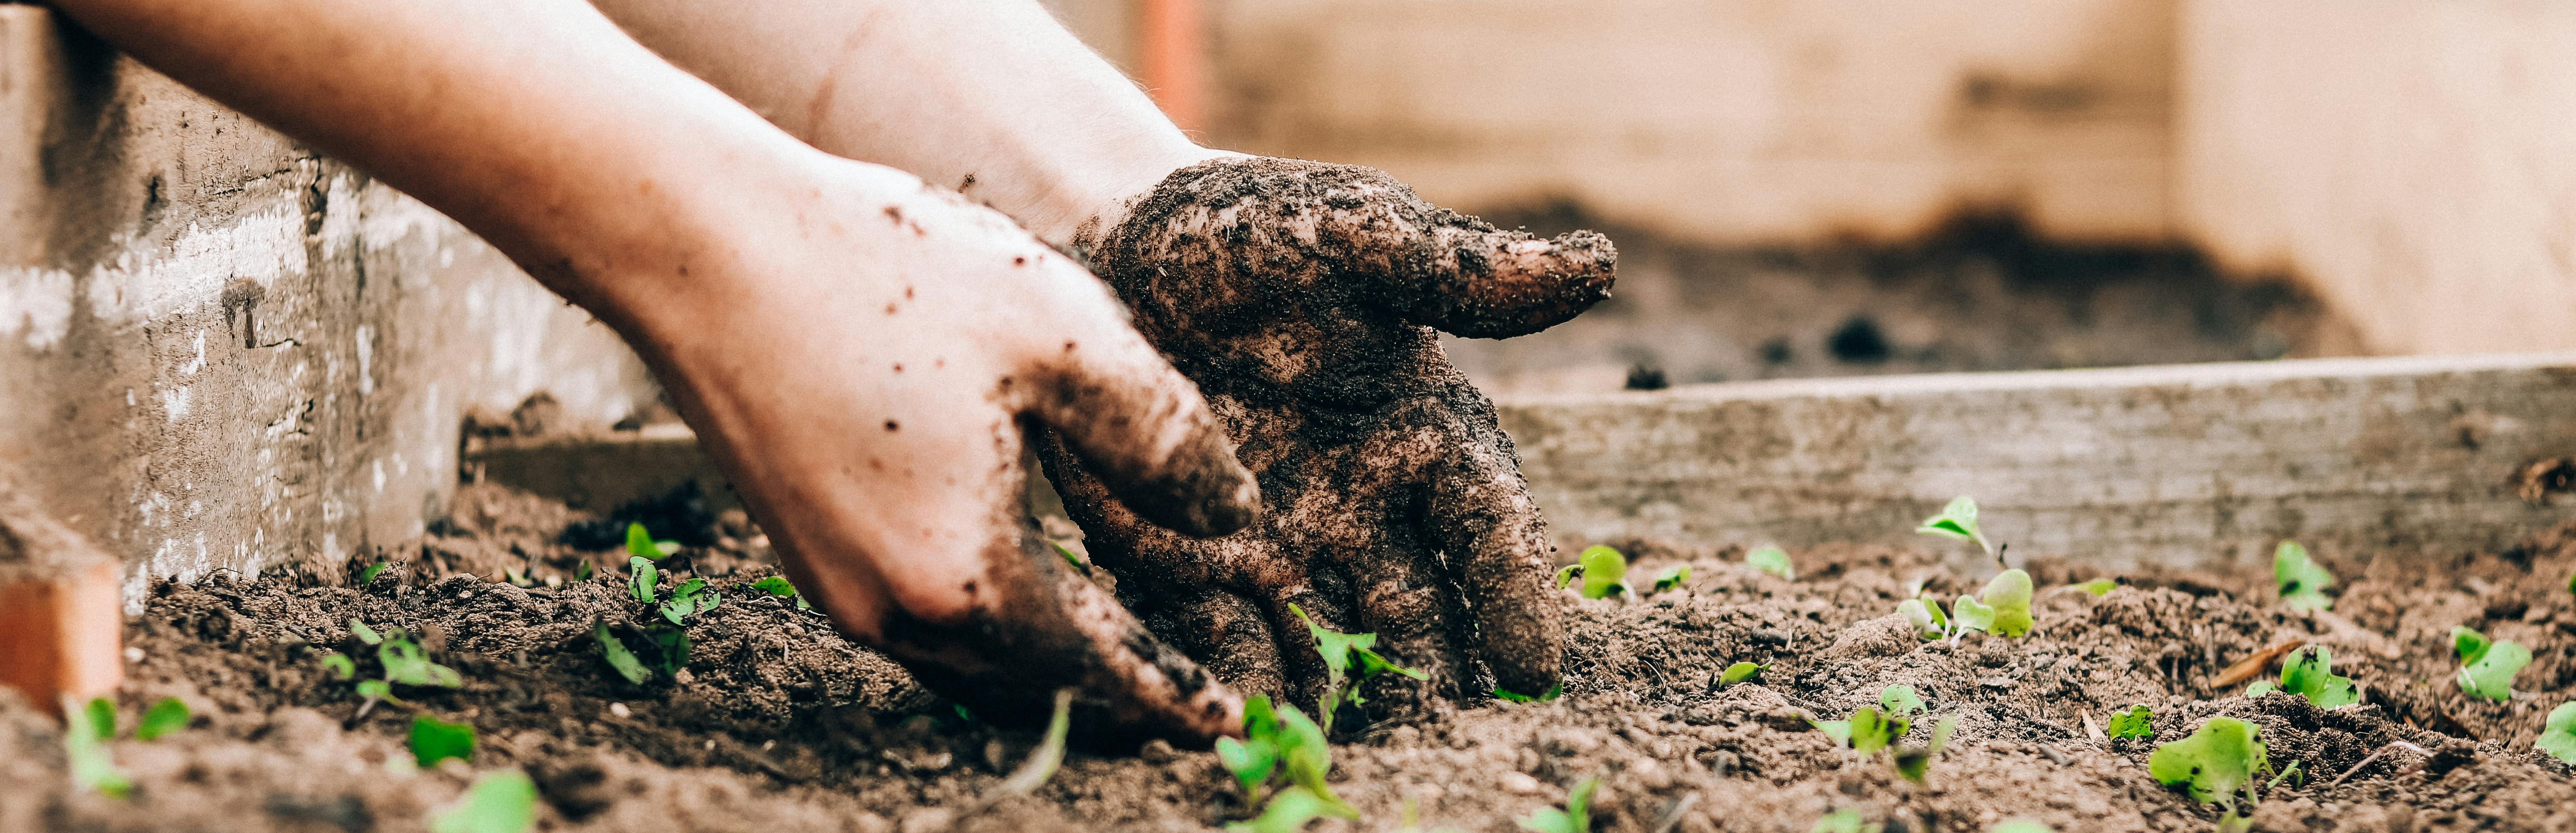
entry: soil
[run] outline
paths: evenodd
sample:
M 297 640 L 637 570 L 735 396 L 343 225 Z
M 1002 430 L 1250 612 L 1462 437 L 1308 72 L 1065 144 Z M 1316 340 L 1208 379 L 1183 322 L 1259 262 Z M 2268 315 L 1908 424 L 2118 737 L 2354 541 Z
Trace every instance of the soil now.
M 1576 228 L 1596 229 L 1618 243 L 1619 279 L 1612 297 L 1580 317 L 1542 333 L 1506 340 L 1446 339 L 1443 347 L 1480 388 L 1499 394 L 1585 392 L 1724 381 L 1933 372 L 2044 369 L 2350 355 L 2364 351 L 2357 335 L 2291 275 L 2228 272 L 2193 245 L 2152 243 L 2078 243 L 2046 237 L 2010 210 L 1965 210 L 1913 238 L 1888 240 L 1850 238 L 1770 245 L 1699 243 L 1604 221 L 1570 205 L 1488 213 L 1495 222 L 1545 235 Z
M 2204 831 L 2218 814 L 2154 783 L 2143 766 L 2153 741 L 2099 741 L 2084 726 L 2133 703 L 2152 707 L 2157 740 L 2175 740 L 2212 715 L 2257 722 L 2275 763 L 2312 774 L 2274 786 L 2252 815 L 2260 831 L 2576 830 L 2576 775 L 2530 746 L 2546 711 L 2576 694 L 2576 525 L 2540 532 L 2505 552 L 2444 557 L 2321 553 L 2343 582 L 2332 614 L 2305 616 L 2268 602 L 2268 571 L 2138 571 L 2102 598 L 2057 586 L 2099 576 L 2078 561 L 2038 560 L 2037 628 L 2026 638 L 1922 642 L 1887 614 L 1914 581 L 1947 596 L 1979 587 L 1946 550 L 1833 545 L 1795 553 L 1795 582 L 1744 569 L 1739 551 L 1621 542 L 1644 572 L 1688 562 L 1696 575 L 1684 588 L 1629 601 L 1565 599 L 1565 694 L 1549 704 L 1483 703 L 1412 723 L 1345 713 L 1334 788 L 1366 816 L 1315 830 L 1394 830 L 1410 804 L 1425 828 L 1504 832 L 1587 776 L 1601 778 L 1595 830 L 1804 830 L 1839 808 L 1897 830 L 1984 831 L 2005 817 L 2032 817 L 2062 831 Z M 640 624 L 648 613 L 624 595 L 622 565 L 576 581 L 582 560 L 616 565 L 624 557 L 562 543 L 584 514 L 491 487 L 466 488 L 450 520 L 376 576 L 287 575 L 158 586 L 129 626 L 125 720 L 164 695 L 184 699 L 199 716 L 190 729 L 155 741 L 117 740 L 111 749 L 137 786 L 125 801 L 71 789 L 58 728 L 47 714 L 0 690 L 0 830 L 415 831 L 480 771 L 521 766 L 540 785 L 542 830 L 1195 830 L 1252 815 L 1213 754 L 1168 747 L 1077 751 L 1035 796 L 988 798 L 989 790 L 1035 746 L 1033 732 L 990 725 L 928 694 L 888 661 L 841 640 L 819 616 L 742 586 L 775 570 L 757 530 L 717 515 L 667 571 L 706 577 L 726 592 L 721 607 L 692 620 L 688 676 L 630 685 L 601 660 L 593 623 Z M 483 744 L 473 760 L 417 769 L 403 745 L 410 712 L 362 703 L 316 656 L 338 650 L 377 670 L 346 621 L 406 627 L 468 681 L 461 689 L 402 688 L 417 708 L 477 726 Z M 1936 716 L 1957 716 L 1957 735 L 1921 787 L 1896 778 L 1886 760 L 1836 747 L 1804 719 L 1838 717 L 1897 682 L 1915 687 Z M 2284 693 L 2256 699 L 2203 687 L 2207 678 L 2262 646 L 2294 635 L 2332 648 L 2338 669 L 2361 683 L 2366 702 L 2328 712 Z M 2507 703 L 2472 702 L 2451 683 L 2449 628 L 2462 623 L 2532 648 Z M 1713 674 L 1739 659 L 1770 663 L 1752 682 L 1719 687 Z M 2403 739 L 2435 754 L 2392 753 L 2347 774 L 2372 752 Z M 534 587 L 494 581 L 506 568 L 527 571 Z

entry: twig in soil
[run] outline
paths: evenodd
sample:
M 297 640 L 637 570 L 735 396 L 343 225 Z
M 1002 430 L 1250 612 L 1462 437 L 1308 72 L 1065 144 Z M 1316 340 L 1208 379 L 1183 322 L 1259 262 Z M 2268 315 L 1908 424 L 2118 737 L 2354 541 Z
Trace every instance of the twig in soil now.
M 1695 791 L 1686 794 L 1671 803 L 1660 813 L 1651 829 L 1655 833 L 1668 833 L 1677 827 L 1681 820 L 1698 801 L 1699 794 Z
M 2302 638 L 2292 637 L 2265 647 L 2229 666 L 2219 674 L 2208 680 L 2207 687 L 2212 690 L 2229 688 L 2258 676 L 2275 660 L 2281 656 L 2304 645 L 2306 640 Z
M 2061 767 L 2069 765 L 2071 760 L 2062 752 L 2047 744 L 2038 744 L 2037 747 L 2042 754 Z
M 2423 757 L 2429 760 L 2433 753 L 2421 746 L 2405 741 L 2392 741 L 2364 758 L 2328 784 L 2329 787 L 2340 785 L 2355 774 L 2392 750 L 2402 749 Z M 2397 773 L 2401 775 L 2423 766 L 2426 761 L 2418 761 L 2414 767 Z
M 2107 742 L 2108 737 L 2092 718 L 2089 711 L 2080 712 L 2082 725 L 2088 737 L 2097 742 Z

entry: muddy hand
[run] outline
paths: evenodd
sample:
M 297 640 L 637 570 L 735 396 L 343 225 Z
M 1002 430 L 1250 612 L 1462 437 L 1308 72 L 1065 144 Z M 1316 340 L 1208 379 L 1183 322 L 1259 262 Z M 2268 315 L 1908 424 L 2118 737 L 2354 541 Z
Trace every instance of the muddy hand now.
M 1243 690 L 1288 693 L 1312 705 L 1326 674 L 1292 603 L 1336 631 L 1380 633 L 1379 650 L 1398 663 L 1430 672 L 1427 684 L 1389 678 L 1369 695 L 1394 711 L 1443 709 L 1446 700 L 1482 694 L 1486 685 L 1533 694 L 1555 685 L 1560 668 L 1559 605 L 1547 582 L 1553 548 L 1489 401 L 1446 361 L 1434 331 L 1494 338 L 1531 333 L 1570 318 L 1608 295 L 1616 255 L 1607 239 L 1585 231 L 1543 241 L 1424 203 L 1404 186 L 1372 168 L 1231 156 L 1184 167 L 1129 205 L 1126 215 L 1086 229 L 1076 242 L 1134 311 L 1136 327 L 1207 395 L 1261 486 L 1263 513 L 1253 529 L 1202 541 L 1157 528 L 1096 475 L 1108 473 L 1069 444 L 1052 444 L 1046 459 L 1097 563 L 1119 576 L 1121 592 L 1150 626 Z
M 646 303 L 620 307 L 635 319 L 623 323 L 777 546 L 792 581 L 846 633 L 895 657 L 932 688 L 993 720 L 1042 723 L 1058 687 L 1080 687 L 1076 726 L 1102 739 L 1159 736 L 1201 745 L 1239 723 L 1239 699 L 1040 544 L 1021 504 L 1027 473 L 1020 464 L 1024 430 L 1043 425 L 1083 455 L 1148 522 L 1184 535 L 1222 535 L 1252 522 L 1258 496 L 1203 398 L 1134 331 L 1101 281 L 998 214 L 888 169 L 817 159 L 815 169 L 735 210 L 708 213 L 728 224 L 681 259 L 689 279 Z

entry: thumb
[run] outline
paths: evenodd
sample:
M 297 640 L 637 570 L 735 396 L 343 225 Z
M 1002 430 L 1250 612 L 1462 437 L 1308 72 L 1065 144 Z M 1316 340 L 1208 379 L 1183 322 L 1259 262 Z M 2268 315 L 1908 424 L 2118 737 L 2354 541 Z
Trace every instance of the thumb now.
M 1174 369 L 1126 324 L 1113 320 L 1089 329 L 1088 336 L 1068 335 L 1057 352 L 1034 361 L 1021 411 L 1055 430 L 1085 466 L 1128 508 L 1159 526 L 1197 537 L 1216 537 L 1248 526 L 1258 517 L 1259 491 L 1253 476 L 1235 459 L 1234 446 L 1194 384 Z

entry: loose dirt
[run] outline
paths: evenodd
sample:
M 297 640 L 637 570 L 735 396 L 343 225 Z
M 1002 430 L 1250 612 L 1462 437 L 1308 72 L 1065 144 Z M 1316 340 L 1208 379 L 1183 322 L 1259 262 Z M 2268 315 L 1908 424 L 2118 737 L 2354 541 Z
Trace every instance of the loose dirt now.
M 2446 558 L 2321 554 L 2343 580 L 2333 614 L 2304 616 L 2268 602 L 2268 572 L 2136 572 L 2105 597 L 2055 586 L 2099 576 L 2077 562 L 2040 560 L 2036 629 L 2027 638 L 1923 642 L 1887 616 L 1912 582 L 1948 597 L 1981 586 L 1936 548 L 1824 547 L 1792 554 L 1801 575 L 1793 582 L 1742 568 L 1740 552 L 1621 542 L 1647 572 L 1678 561 L 1695 567 L 1687 588 L 1625 602 L 1566 599 L 1566 693 L 1550 704 L 1483 704 L 1429 723 L 1375 723 L 1346 714 L 1333 787 L 1366 815 L 1314 830 L 1395 830 L 1410 805 L 1424 828 L 1503 832 L 1586 777 L 1601 778 L 1595 830 L 1804 830 L 1841 808 L 1893 830 L 1981 831 L 2017 815 L 2067 831 L 2204 831 L 2218 816 L 2147 777 L 2151 741 L 2099 741 L 2085 727 L 2132 703 L 2150 706 L 2159 742 L 2220 714 L 2259 723 L 2273 762 L 2312 774 L 2273 786 L 2252 816 L 2259 831 L 2576 830 L 2576 777 L 2530 745 L 2546 712 L 2576 693 L 2576 527 L 2560 527 L 2503 552 Z M 560 543 L 585 515 L 491 488 L 468 488 L 448 521 L 375 577 L 287 575 L 158 586 L 128 628 L 127 724 L 151 700 L 175 695 L 199 714 L 191 729 L 156 741 L 116 740 L 111 750 L 137 786 L 124 801 L 72 789 L 58 728 L 41 710 L 0 691 L 0 830 L 416 831 L 481 771 L 520 766 L 540 785 L 542 830 L 1198 830 L 1253 814 L 1212 754 L 1165 746 L 1079 752 L 1035 796 L 988 798 L 989 790 L 1035 746 L 1034 732 L 991 726 L 926 693 L 890 662 L 841 640 L 819 616 L 744 586 L 774 570 L 758 532 L 733 515 L 664 535 L 705 539 L 663 567 L 722 587 L 723 605 L 691 620 L 688 674 L 630 685 L 601 660 L 594 624 L 640 625 L 648 613 L 624 594 L 624 556 Z M 461 689 L 401 688 L 419 709 L 478 727 L 476 759 L 418 769 L 403 745 L 412 712 L 362 701 L 317 658 L 347 652 L 366 676 L 378 668 L 347 622 L 407 628 L 468 681 Z M 1898 682 L 1915 687 L 1935 716 L 1957 716 L 1957 736 L 1919 787 L 1807 728 L 1806 717 L 1837 718 Z M 2327 647 L 2364 689 L 2364 704 L 2321 712 L 2292 694 L 2250 699 L 2202 683 L 2260 647 L 2293 635 Z M 2532 648 L 2507 703 L 2471 701 L 2451 683 L 2450 626 L 2464 624 Z M 1739 659 L 1770 664 L 1752 682 L 1719 687 L 1714 673 Z M 2391 753 L 2335 782 L 2374 751 L 2403 739 L 2434 754 Z M 527 572 L 534 587 L 495 581 L 507 568 Z M 585 558 L 601 566 L 589 581 L 573 580 Z

